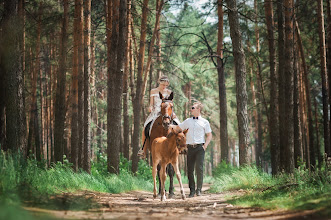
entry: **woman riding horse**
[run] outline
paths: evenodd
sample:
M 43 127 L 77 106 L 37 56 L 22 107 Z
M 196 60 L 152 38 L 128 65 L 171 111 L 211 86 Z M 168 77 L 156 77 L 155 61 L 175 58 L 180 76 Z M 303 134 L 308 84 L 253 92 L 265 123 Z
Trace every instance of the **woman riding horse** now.
M 145 146 L 148 145 L 150 146 L 153 140 L 148 141 L 150 142 L 151 143 L 146 143 L 146 139 L 150 136 L 153 125 L 155 121 L 160 115 L 161 111 L 161 107 L 162 101 L 167 100 L 172 100 L 173 98 L 173 92 L 167 88 L 169 85 L 169 80 L 167 76 L 161 76 L 158 81 L 159 85 L 158 87 L 151 90 L 149 111 L 150 113 L 145 122 L 142 137 L 142 142 L 143 144 L 142 149 L 139 150 L 138 155 L 139 156 L 145 157 L 147 153 L 147 149 L 150 148 Z M 174 113 L 172 113 L 172 116 L 171 121 L 176 123 L 173 124 L 179 124 L 180 122 Z M 161 134 L 159 135 L 163 136 L 165 135 Z M 156 136 L 159 137 L 161 136 Z

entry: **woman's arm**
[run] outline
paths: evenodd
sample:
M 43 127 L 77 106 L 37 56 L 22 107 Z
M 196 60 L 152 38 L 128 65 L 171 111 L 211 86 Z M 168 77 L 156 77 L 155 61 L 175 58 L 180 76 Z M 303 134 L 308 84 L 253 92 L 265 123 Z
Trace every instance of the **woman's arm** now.
M 148 107 L 149 112 L 152 112 L 153 111 L 154 101 L 154 96 L 150 96 L 150 102 L 149 109 Z
M 154 96 L 151 95 L 155 94 L 155 89 L 152 89 L 150 94 L 151 94 L 150 98 L 150 102 L 149 109 L 148 107 L 149 112 L 152 112 L 154 107 Z

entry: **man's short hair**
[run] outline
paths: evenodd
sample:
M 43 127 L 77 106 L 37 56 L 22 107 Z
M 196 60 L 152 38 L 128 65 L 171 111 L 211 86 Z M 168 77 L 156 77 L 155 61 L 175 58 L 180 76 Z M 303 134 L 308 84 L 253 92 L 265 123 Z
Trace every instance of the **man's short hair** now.
M 197 106 L 200 110 L 201 112 L 203 109 L 203 104 L 200 102 L 195 102 L 194 101 L 193 106 Z

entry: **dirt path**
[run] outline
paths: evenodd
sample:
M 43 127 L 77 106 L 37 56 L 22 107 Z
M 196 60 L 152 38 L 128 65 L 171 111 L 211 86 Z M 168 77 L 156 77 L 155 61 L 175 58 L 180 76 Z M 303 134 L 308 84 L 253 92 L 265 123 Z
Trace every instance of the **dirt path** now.
M 175 187 L 176 195 L 172 198 L 162 203 L 159 198 L 153 200 L 153 196 L 152 192 L 137 191 L 119 194 L 84 192 L 80 194 L 70 195 L 71 197 L 76 196 L 80 197 L 84 196 L 84 198 L 98 203 L 100 207 L 86 211 L 53 210 L 29 207 L 24 208 L 38 216 L 46 214 L 59 218 L 76 219 L 172 219 L 236 219 L 312 219 L 312 212 L 308 211 L 292 212 L 263 210 L 258 208 L 246 208 L 233 206 L 226 203 L 226 197 L 243 194 L 243 192 L 222 193 L 214 194 L 208 193 L 208 184 L 202 190 L 202 195 L 199 197 L 181 199 L 178 186 Z M 186 195 L 188 196 L 189 190 L 187 184 L 184 184 Z

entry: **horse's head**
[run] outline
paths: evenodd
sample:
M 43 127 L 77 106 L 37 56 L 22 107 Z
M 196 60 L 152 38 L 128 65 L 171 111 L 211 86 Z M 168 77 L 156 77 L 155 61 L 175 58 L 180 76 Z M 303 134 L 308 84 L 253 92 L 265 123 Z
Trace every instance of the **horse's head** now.
M 172 92 L 169 97 L 165 98 L 161 93 L 159 93 L 161 101 L 162 99 L 161 109 L 162 121 L 162 125 L 164 128 L 164 129 L 168 130 L 169 126 L 172 122 L 173 118 L 173 101 L 172 103 L 173 96 L 173 92 Z
M 185 129 L 184 131 L 178 126 L 171 126 L 171 127 L 168 131 L 167 139 L 168 138 L 170 138 L 174 136 L 175 134 L 176 141 L 176 145 L 178 149 L 180 152 L 186 149 L 187 145 L 186 144 L 186 135 L 188 131 L 188 129 Z

